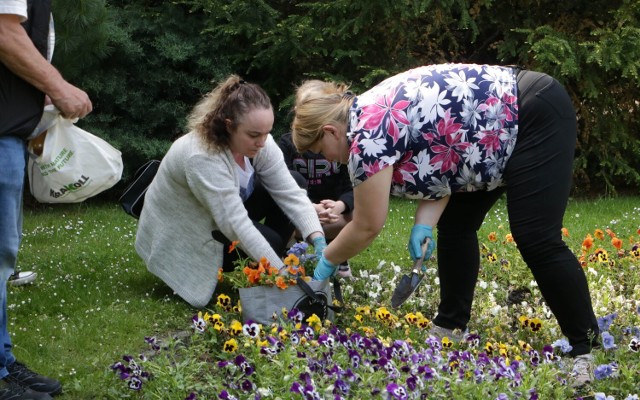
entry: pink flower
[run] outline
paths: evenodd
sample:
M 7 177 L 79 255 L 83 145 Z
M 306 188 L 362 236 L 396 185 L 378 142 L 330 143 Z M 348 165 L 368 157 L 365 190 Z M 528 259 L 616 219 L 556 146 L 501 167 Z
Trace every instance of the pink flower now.
M 410 123 L 407 118 L 405 110 L 410 105 L 410 101 L 406 100 L 399 100 L 394 103 L 396 96 L 396 91 L 394 88 L 390 93 L 382 95 L 376 98 L 374 104 L 364 106 L 360 115 L 360 121 L 356 130 L 364 129 L 372 131 L 377 130 L 386 121 L 386 126 L 383 127 L 386 131 L 394 140 L 394 145 L 398 140 L 400 135 L 400 131 L 397 124 L 400 123 L 407 125 Z

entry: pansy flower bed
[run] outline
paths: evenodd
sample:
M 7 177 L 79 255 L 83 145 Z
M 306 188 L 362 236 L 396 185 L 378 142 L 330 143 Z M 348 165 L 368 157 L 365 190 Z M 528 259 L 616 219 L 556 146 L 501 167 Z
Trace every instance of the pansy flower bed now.
M 572 361 L 568 354 L 571 349 L 540 294 L 530 272 L 522 261 L 509 232 L 490 232 L 481 247 L 482 263 L 469 330 L 460 343 L 449 338 L 437 339 L 428 334 L 438 301 L 438 282 L 435 268 L 429 268 L 423 285 L 398 311 L 389 307 L 391 294 L 404 269 L 392 263 L 381 262 L 377 265 L 352 265 L 355 278 L 342 281 L 346 310 L 332 323 L 293 310 L 282 310 L 269 326 L 242 320 L 235 293 L 219 293 L 211 308 L 184 319 L 189 335 L 180 339 L 144 338 L 148 345 L 139 357 L 128 355 L 111 366 L 121 384 L 114 389 L 121 397 L 188 399 L 426 399 L 453 398 L 476 399 L 544 399 L 559 398 L 638 399 L 640 394 L 640 278 L 640 230 L 619 235 L 612 231 L 599 229 L 585 234 L 581 248 L 576 250 L 589 281 L 594 306 L 600 327 L 602 346 L 593 351 L 595 362 L 594 383 L 576 392 L 569 384 Z

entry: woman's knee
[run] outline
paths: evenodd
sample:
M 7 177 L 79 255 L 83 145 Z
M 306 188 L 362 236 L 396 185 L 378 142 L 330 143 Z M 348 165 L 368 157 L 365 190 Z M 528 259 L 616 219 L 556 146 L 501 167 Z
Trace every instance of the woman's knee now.
M 516 230 L 512 230 L 513 238 L 523 259 L 530 267 L 544 264 L 553 263 L 555 259 L 564 258 L 566 253 L 570 251 L 562 239 L 559 230 L 556 235 L 551 232 L 523 232 Z

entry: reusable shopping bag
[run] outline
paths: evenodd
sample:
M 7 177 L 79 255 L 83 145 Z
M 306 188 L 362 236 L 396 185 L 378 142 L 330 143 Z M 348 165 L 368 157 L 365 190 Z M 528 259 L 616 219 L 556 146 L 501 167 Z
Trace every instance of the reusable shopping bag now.
M 28 174 L 31 193 L 37 201 L 44 203 L 74 203 L 81 202 L 112 187 L 121 179 L 123 168 L 121 152 L 102 139 L 74 125 L 73 121 L 58 115 L 53 124 L 48 128 L 40 156 L 30 152 L 28 167 Z

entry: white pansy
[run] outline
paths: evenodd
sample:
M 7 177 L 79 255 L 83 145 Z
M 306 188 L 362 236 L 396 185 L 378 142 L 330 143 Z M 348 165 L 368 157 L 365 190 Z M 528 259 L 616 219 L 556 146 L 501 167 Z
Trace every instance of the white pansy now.
M 262 397 L 271 397 L 273 393 L 271 389 L 267 388 L 258 388 L 256 393 Z

